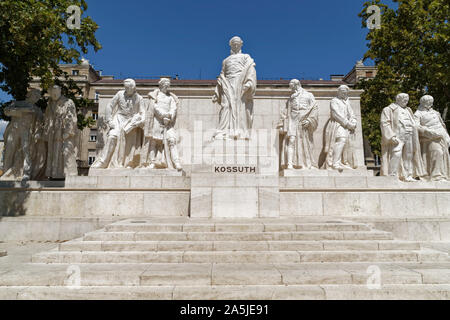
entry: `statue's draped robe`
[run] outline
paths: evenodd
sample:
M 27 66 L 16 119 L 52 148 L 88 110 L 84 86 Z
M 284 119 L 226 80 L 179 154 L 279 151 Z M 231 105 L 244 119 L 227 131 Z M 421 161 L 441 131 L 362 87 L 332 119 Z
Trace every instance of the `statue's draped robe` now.
M 444 122 L 439 112 L 433 109 L 427 110 L 424 108 L 420 108 L 416 111 L 415 115 L 418 125 L 419 136 L 423 163 L 428 176 L 432 179 L 443 179 L 450 180 L 450 157 L 449 153 L 450 137 L 448 133 Z M 441 136 L 442 138 L 436 138 L 436 136 Z
M 286 133 L 282 143 L 281 158 L 281 162 L 283 165 L 287 165 L 288 142 L 290 136 L 295 136 L 296 140 L 294 148 L 294 156 L 293 165 L 300 168 L 309 169 L 313 167 L 317 167 L 317 163 L 314 159 L 313 150 L 313 135 L 318 126 L 318 105 L 313 95 L 305 90 L 301 90 L 300 92 L 296 93 L 287 101 L 285 110 L 282 113 L 281 117 L 283 119 L 283 131 Z M 301 126 L 301 121 L 308 120 L 310 124 L 308 127 Z
M 399 110 L 400 106 L 394 103 L 383 109 L 380 120 L 381 130 L 382 135 L 381 150 L 382 154 L 381 175 L 384 176 L 389 176 L 389 165 L 391 157 L 392 147 L 392 138 L 397 136 L 398 132 L 399 118 Z M 419 134 L 416 126 L 414 126 L 412 140 L 413 138 L 413 177 L 424 177 L 426 174 L 421 156 L 421 152 L 419 138 Z M 400 167 L 398 173 L 400 178 L 406 178 L 406 171 L 403 165 L 403 161 L 400 159 Z M 408 106 L 406 109 L 413 124 L 416 122 L 412 111 Z
M 111 102 L 107 105 L 106 121 L 110 120 L 114 124 L 114 128 L 110 128 L 108 135 L 112 135 L 117 137 L 117 143 L 110 161 L 107 168 L 123 168 L 129 167 L 134 168 L 139 166 L 140 160 L 141 149 L 143 142 L 143 128 L 145 117 L 145 106 L 143 98 L 139 94 L 135 93 L 130 97 L 126 98 L 125 90 L 120 90 L 113 98 Z
M 45 164 L 45 144 L 41 141 L 42 129 L 43 115 L 41 110 L 36 106 L 27 101 L 14 101 L 12 105 L 5 108 L 5 113 L 12 118 L 7 127 L 4 133 L 5 149 L 3 156 L 7 161 L 3 163 L 4 174 L 1 179 L 21 179 L 27 169 L 32 181 L 42 177 L 41 172 Z M 25 162 L 25 151 L 29 156 Z M 26 151 L 24 147 L 25 142 L 27 145 Z M 12 162 L 8 161 L 10 158 Z
M 178 136 L 174 127 L 176 123 L 177 113 L 179 108 L 180 102 L 176 95 L 169 92 L 168 96 L 166 95 L 158 89 L 157 89 L 149 93 L 149 103 L 145 115 L 144 135 L 146 139 L 153 139 L 166 145 L 163 151 L 159 156 L 159 164 L 170 169 L 174 169 L 174 164 L 168 151 L 168 140 L 171 139 L 178 141 Z M 169 114 L 170 118 L 170 122 L 165 127 L 164 123 L 163 114 Z M 149 144 L 147 142 L 145 150 L 143 150 L 143 157 L 147 157 L 149 150 L 147 150 Z
M 254 60 L 247 54 L 238 53 L 231 55 L 223 61 L 222 71 L 219 77 L 215 93 L 218 103 L 221 107 L 219 115 L 219 124 L 216 136 L 222 135 L 231 138 L 246 139 L 250 137 L 250 132 L 253 122 L 253 99 L 256 89 L 257 80 Z M 247 83 L 251 88 L 244 92 L 244 87 Z
M 354 145 L 355 143 L 356 137 L 355 133 L 352 133 L 344 127 L 349 123 L 356 124 L 357 120 L 350 103 L 349 99 L 345 100 L 337 98 L 333 98 L 330 104 L 330 119 L 327 124 L 324 139 L 325 137 L 324 152 L 326 155 L 326 159 L 322 167 L 326 169 L 328 168 L 332 168 L 333 162 L 333 146 L 335 143 L 338 136 L 345 135 L 343 131 L 348 131 L 347 137 L 347 141 L 342 154 L 342 163 L 352 168 L 357 168 L 357 162 Z
M 56 179 L 62 179 L 68 176 L 73 176 L 78 174 L 76 161 L 77 153 L 77 117 L 75 105 L 73 101 L 63 96 L 57 101 L 50 101 L 45 113 L 45 134 L 47 142 L 47 159 L 45 176 Z M 68 138 L 63 138 L 65 134 Z

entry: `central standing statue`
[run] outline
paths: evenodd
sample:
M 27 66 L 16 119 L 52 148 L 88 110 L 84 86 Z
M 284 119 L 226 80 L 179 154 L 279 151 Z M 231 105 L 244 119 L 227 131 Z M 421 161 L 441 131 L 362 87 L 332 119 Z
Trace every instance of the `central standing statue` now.
M 217 131 L 214 136 L 215 139 L 250 139 L 250 135 L 249 130 L 251 130 L 253 121 L 253 99 L 256 89 L 257 80 L 254 60 L 247 54 L 243 54 L 241 50 L 243 42 L 239 37 L 235 36 L 230 41 L 231 55 L 223 61 L 222 71 L 219 77 L 213 100 L 214 103 L 218 103 L 221 107 L 219 115 L 219 126 Z

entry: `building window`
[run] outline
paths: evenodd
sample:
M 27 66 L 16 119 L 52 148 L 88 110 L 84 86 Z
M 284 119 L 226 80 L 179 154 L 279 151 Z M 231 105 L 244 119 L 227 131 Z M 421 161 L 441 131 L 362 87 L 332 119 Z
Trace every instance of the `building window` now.
M 89 141 L 92 142 L 96 142 L 97 140 L 97 131 L 91 130 L 90 135 Z
M 79 74 L 79 70 L 72 70 L 72 75 L 74 76 L 78 76 Z
M 94 157 L 96 156 L 89 156 L 88 159 L 88 165 L 90 166 L 94 163 L 96 158 Z
M 99 94 L 97 91 L 95 94 L 95 98 L 94 98 L 97 103 L 99 99 Z
M 369 78 L 373 77 L 373 72 L 372 71 L 368 71 L 367 73 L 366 71 L 366 77 Z
M 98 120 L 98 112 L 93 112 L 92 115 L 92 119 L 96 121 Z

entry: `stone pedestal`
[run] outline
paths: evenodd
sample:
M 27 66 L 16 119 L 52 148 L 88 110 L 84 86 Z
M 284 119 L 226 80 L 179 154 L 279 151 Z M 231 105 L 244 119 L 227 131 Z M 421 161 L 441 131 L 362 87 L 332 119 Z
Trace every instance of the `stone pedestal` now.
M 279 203 L 278 144 L 276 135 L 268 130 L 264 132 L 255 132 L 251 140 L 216 140 L 203 143 L 202 153 L 193 155 L 201 158 L 202 164 L 193 165 L 191 179 L 191 208 L 190 213 L 191 217 L 238 218 L 279 217 Z
M 144 168 L 130 169 L 126 168 L 110 169 L 102 169 L 90 168 L 89 172 L 89 176 L 102 177 L 102 176 L 119 177 L 127 177 L 138 176 L 142 177 L 147 176 L 147 177 L 158 176 L 184 176 L 186 175 L 184 171 L 180 171 L 167 169 L 154 169 Z
M 332 170 L 326 170 L 314 169 L 308 170 L 288 169 L 284 169 L 281 174 L 282 176 L 287 177 L 373 177 L 374 175 L 373 170 L 368 170 L 365 168 L 356 168 L 358 169 Z

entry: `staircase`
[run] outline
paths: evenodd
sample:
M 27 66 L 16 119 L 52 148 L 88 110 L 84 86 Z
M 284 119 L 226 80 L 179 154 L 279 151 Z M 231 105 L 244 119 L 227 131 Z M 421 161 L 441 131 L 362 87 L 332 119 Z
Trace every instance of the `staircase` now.
M 447 253 L 425 248 L 418 242 L 394 240 L 391 233 L 372 229 L 369 225 L 338 219 L 330 221 L 323 218 L 301 218 L 288 219 L 216 220 L 207 219 L 199 220 L 185 218 L 151 219 L 130 219 L 109 225 L 103 229 L 87 234 L 82 238 L 62 243 L 54 250 L 33 255 L 31 263 L 23 265 L 20 269 L 0 275 L 0 297 L 16 299 L 175 299 L 202 300 L 215 299 L 264 300 L 277 299 L 450 299 L 450 260 Z

